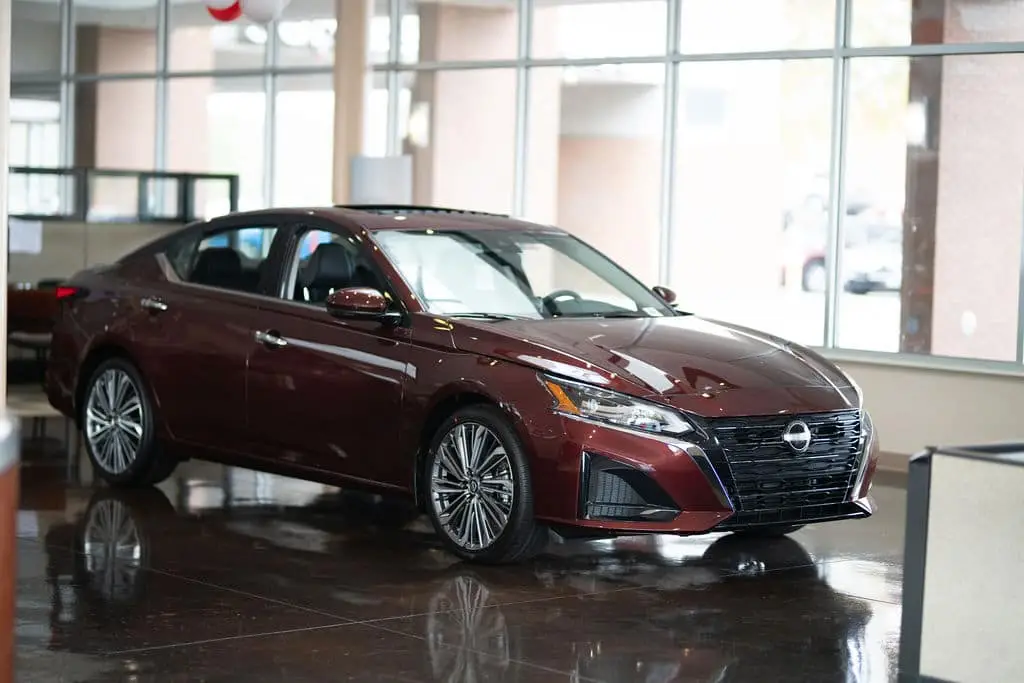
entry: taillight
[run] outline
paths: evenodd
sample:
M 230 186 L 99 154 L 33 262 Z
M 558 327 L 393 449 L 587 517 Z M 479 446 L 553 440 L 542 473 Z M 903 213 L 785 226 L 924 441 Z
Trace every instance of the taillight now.
M 65 301 L 74 299 L 83 296 L 87 293 L 85 289 L 79 287 L 64 285 L 60 285 L 56 287 L 56 297 L 58 301 Z

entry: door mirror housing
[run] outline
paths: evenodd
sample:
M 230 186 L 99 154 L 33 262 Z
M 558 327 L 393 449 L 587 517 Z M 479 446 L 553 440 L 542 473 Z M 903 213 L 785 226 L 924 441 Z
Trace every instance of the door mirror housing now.
M 655 286 L 652 291 L 668 304 L 673 304 L 676 302 L 677 296 L 673 290 L 663 286 Z
M 377 289 L 362 287 L 354 287 L 338 290 L 331 293 L 326 300 L 326 308 L 329 314 L 336 318 L 346 320 L 358 320 L 395 321 L 401 317 L 398 313 L 390 311 L 390 303 L 387 297 Z

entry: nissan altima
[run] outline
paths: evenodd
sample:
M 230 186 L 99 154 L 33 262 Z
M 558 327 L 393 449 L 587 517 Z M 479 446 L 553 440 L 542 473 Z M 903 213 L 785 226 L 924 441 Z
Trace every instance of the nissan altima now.
M 646 286 L 598 251 L 563 230 L 491 214 L 429 207 L 361 206 L 245 212 L 191 224 L 109 264 L 77 273 L 55 290 L 59 305 L 45 385 L 51 404 L 80 424 L 90 460 L 98 474 L 113 486 L 148 486 L 170 477 L 182 454 L 332 484 L 411 496 L 432 521 L 445 546 L 464 560 L 502 564 L 524 560 L 542 548 L 551 530 L 565 536 L 602 537 L 648 533 L 687 535 L 724 531 L 765 536 L 787 534 L 807 524 L 871 515 L 869 492 L 880 447 L 859 389 L 839 368 L 811 350 L 757 331 L 700 317 L 679 309 L 671 289 Z

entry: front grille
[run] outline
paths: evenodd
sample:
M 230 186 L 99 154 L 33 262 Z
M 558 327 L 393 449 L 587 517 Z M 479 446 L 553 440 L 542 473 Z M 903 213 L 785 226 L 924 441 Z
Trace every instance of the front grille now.
M 717 419 L 711 422 L 711 430 L 720 446 L 708 454 L 716 468 L 738 512 L 775 513 L 840 504 L 848 499 L 860 464 L 861 452 L 861 416 L 858 410 L 814 414 Z M 806 423 L 811 433 L 811 444 L 804 453 L 795 452 L 783 439 L 785 428 L 796 419 Z

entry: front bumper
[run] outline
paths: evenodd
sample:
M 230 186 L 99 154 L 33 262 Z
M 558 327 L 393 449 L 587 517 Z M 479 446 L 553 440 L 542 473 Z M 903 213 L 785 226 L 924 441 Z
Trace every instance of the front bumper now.
M 868 496 L 878 457 L 877 440 L 871 432 L 845 461 L 827 452 L 811 454 L 801 466 L 800 454 L 779 465 L 786 477 L 779 477 L 768 459 L 758 464 L 753 477 L 730 460 L 722 441 L 711 430 L 694 434 L 692 440 L 657 437 L 564 416 L 561 420 L 566 439 L 561 448 L 562 463 L 556 478 L 567 484 L 570 474 L 575 494 L 571 511 L 564 503 L 557 515 L 545 515 L 540 508 L 537 515 L 554 524 L 617 534 L 644 533 L 695 534 L 777 524 L 802 524 L 870 516 L 874 510 Z M 548 479 L 540 483 L 537 500 L 546 500 L 544 488 L 558 484 Z M 776 485 L 783 480 L 788 490 Z M 767 472 L 761 480 L 756 472 Z

